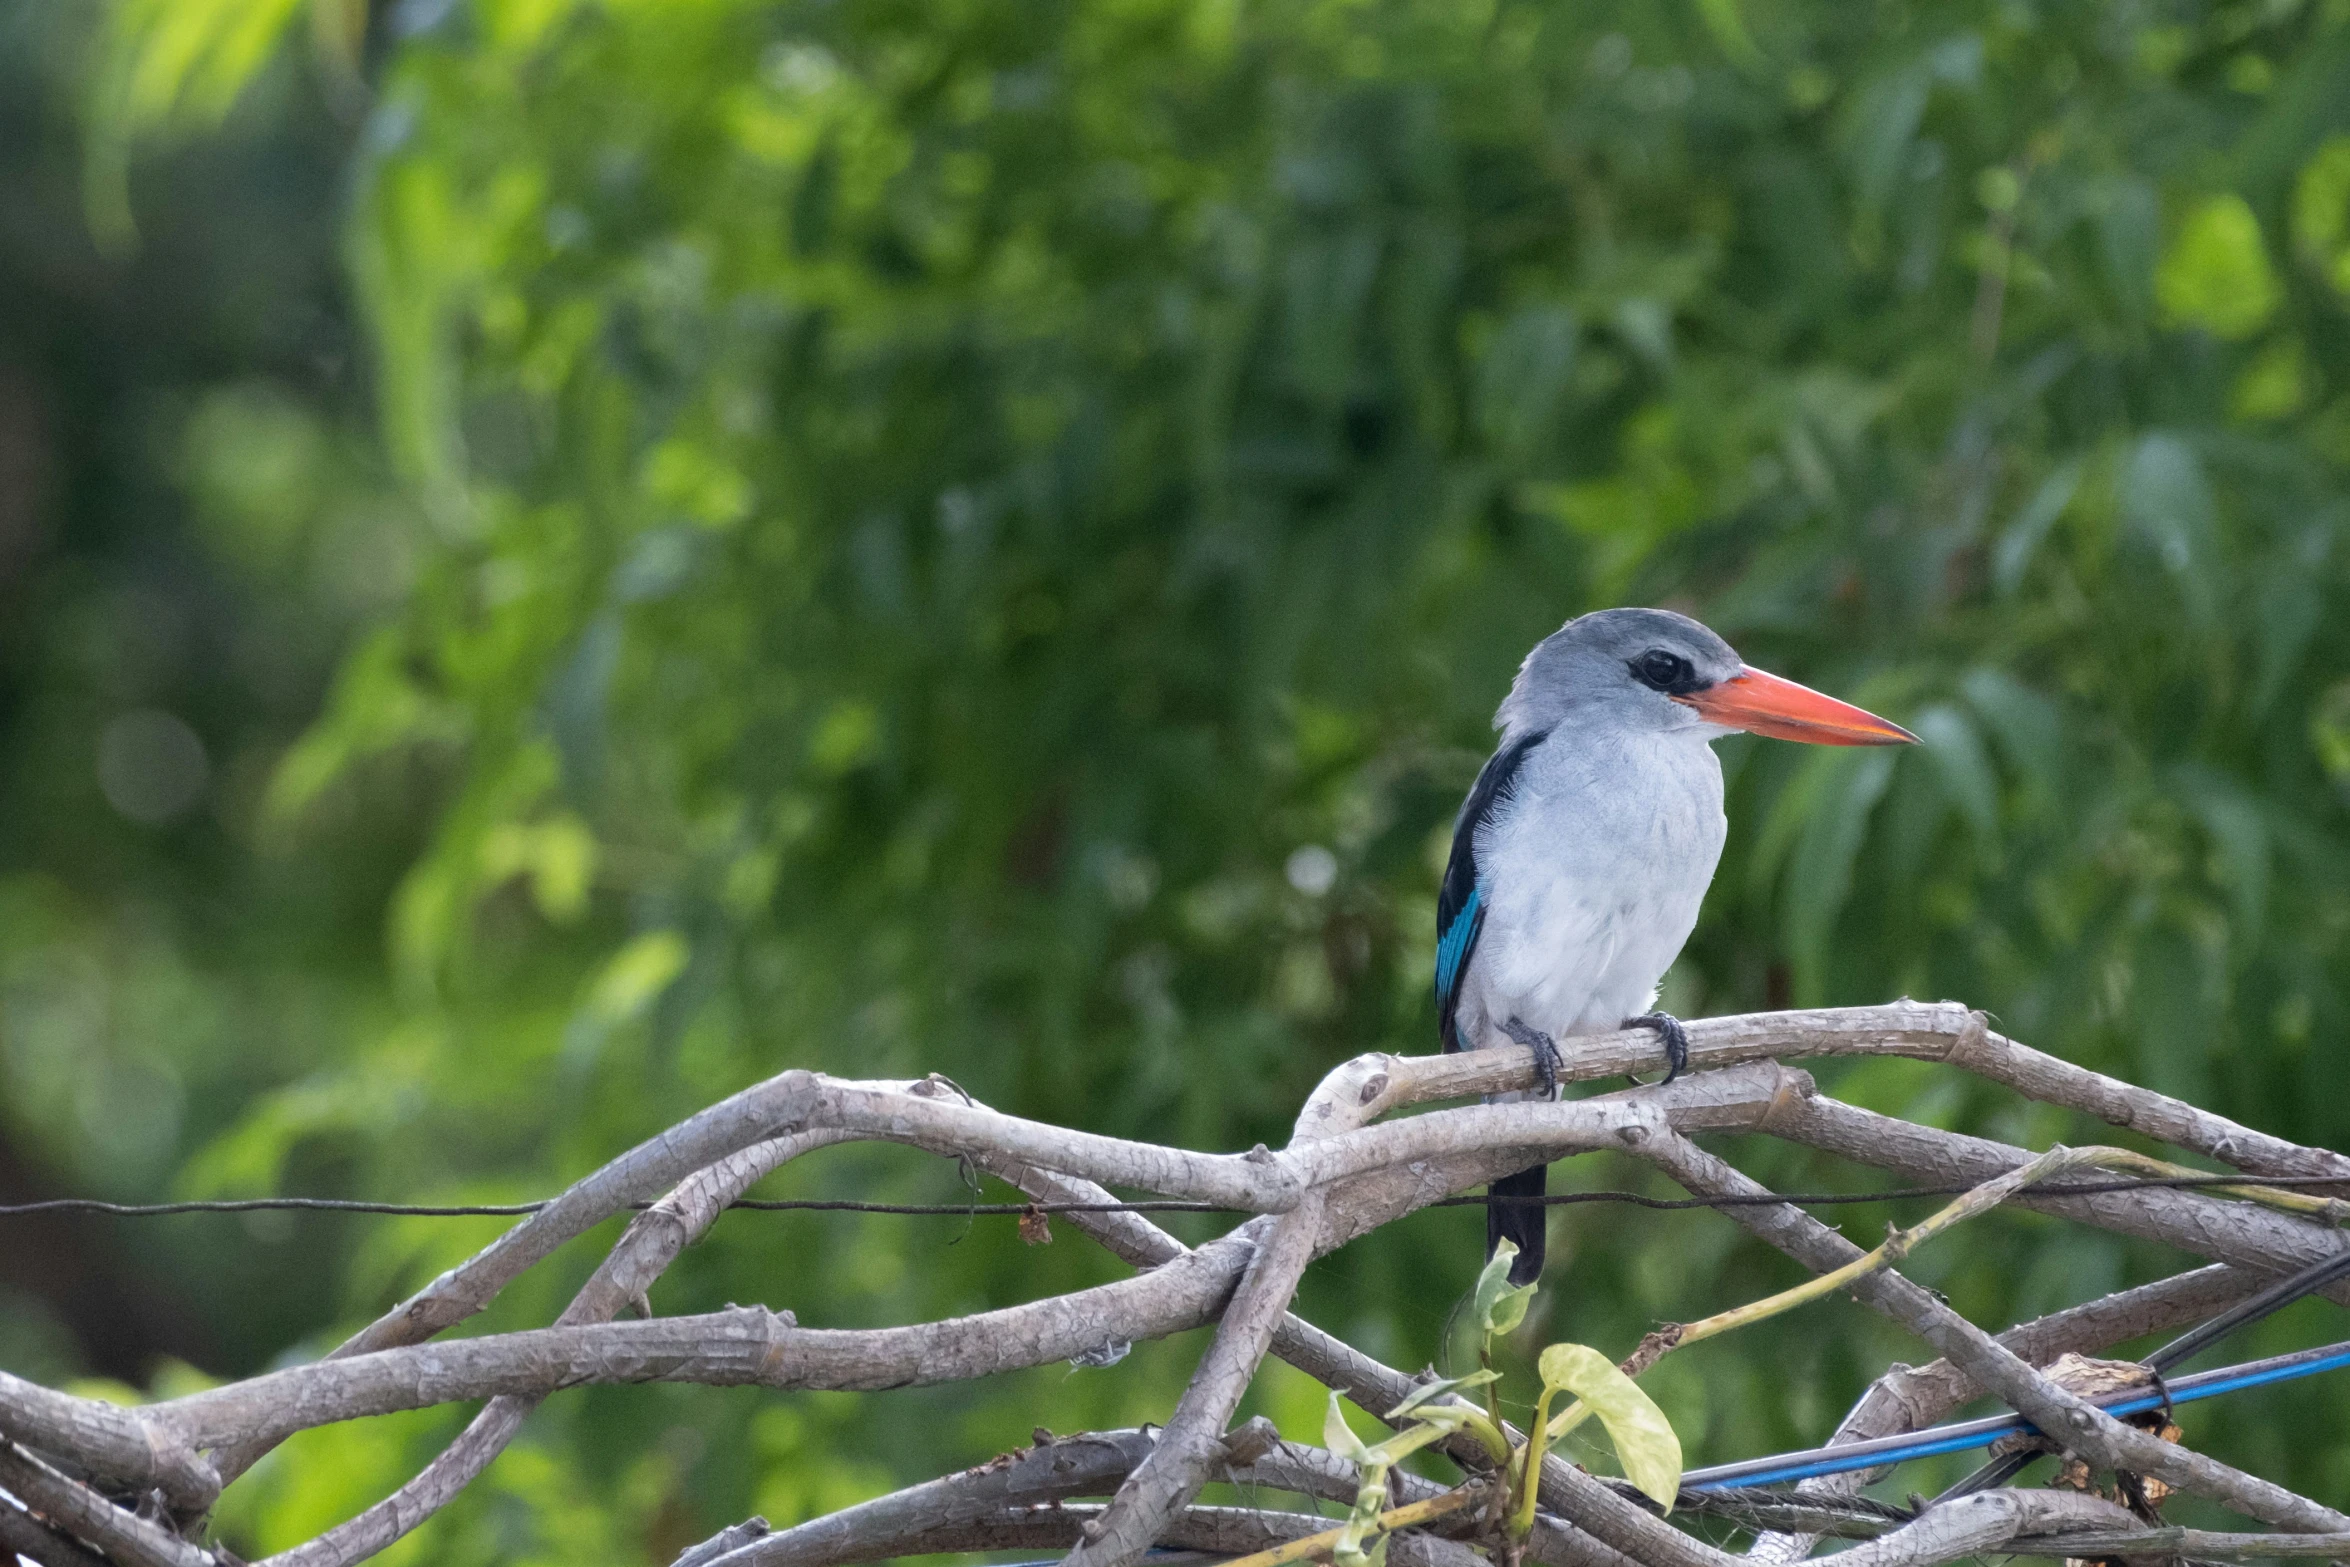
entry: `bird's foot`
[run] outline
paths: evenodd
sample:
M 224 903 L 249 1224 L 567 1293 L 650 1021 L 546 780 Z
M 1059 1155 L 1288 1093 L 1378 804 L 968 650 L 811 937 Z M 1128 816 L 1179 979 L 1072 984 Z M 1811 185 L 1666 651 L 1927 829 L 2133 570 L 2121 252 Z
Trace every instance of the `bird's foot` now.
M 1558 1091 L 1563 1061 L 1552 1037 L 1513 1017 L 1502 1025 L 1505 1033 L 1514 1041 L 1532 1049 L 1539 1092 L 1546 1098 L 1556 1098 Z
M 1685 1029 L 1680 1021 L 1668 1013 L 1653 1011 L 1625 1020 L 1621 1027 L 1627 1028 L 1644 1027 L 1652 1029 L 1660 1036 L 1667 1054 L 1668 1072 L 1657 1086 L 1668 1084 L 1686 1071 L 1688 1065 L 1689 1043 Z

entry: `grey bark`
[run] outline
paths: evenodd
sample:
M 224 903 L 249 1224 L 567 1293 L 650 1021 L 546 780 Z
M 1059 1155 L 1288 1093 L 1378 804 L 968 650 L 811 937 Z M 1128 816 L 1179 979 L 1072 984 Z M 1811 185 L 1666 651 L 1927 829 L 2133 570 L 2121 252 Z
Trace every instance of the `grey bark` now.
M 2020 1535 L 2086 1528 L 2129 1528 L 2138 1522 L 2131 1513 L 2115 1504 L 2077 1492 L 1997 1490 L 1959 1498 L 1932 1508 L 1903 1528 L 1838 1554 L 1839 1567 L 1924 1567 L 2006 1548 Z

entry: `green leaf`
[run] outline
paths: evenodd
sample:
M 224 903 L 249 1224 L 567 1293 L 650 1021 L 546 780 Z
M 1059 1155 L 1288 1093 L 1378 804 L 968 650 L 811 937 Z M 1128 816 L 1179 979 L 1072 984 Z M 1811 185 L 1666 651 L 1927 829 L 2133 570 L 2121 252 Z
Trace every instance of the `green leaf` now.
M 1699 0 L 1699 14 L 1718 47 L 1741 71 L 1754 72 L 1766 68 L 1769 62 L 1755 43 L 1742 17 L 1737 0 Z
M 1524 463 L 1540 453 L 1544 440 L 1556 437 L 1560 403 L 1575 362 L 1579 324 L 1572 310 L 1546 305 L 1520 311 L 1500 326 L 1479 367 L 1475 413 L 1480 431 L 1500 456 L 1513 463 Z
M 2324 616 L 2324 600 L 2321 589 L 2336 541 L 2350 521 L 2350 514 L 2337 505 L 2320 514 L 2273 561 L 2258 593 L 2256 610 L 2257 672 L 2248 704 L 2251 717 L 2264 717 L 2298 670 Z
M 1602 1353 L 1586 1345 L 1554 1343 L 1542 1352 L 1538 1367 L 1546 1389 L 1570 1392 L 1596 1413 L 1608 1431 L 1627 1479 L 1669 1513 L 1679 1490 L 1684 1458 L 1676 1433 L 1654 1401 Z
M 2028 564 L 2055 522 L 2061 518 L 2077 493 L 2084 466 L 2077 456 L 2066 461 L 2049 474 L 2001 536 L 1993 553 L 1993 580 L 2001 594 L 2013 593 L 2021 582 Z
M 1512 1287 L 1508 1282 L 1509 1269 L 1519 1250 L 1513 1242 L 1502 1240 L 1477 1280 L 1472 1302 L 1472 1315 L 1485 1337 L 1505 1336 L 1521 1325 L 1538 1283 Z
M 2092 183 L 2097 250 L 2105 283 L 2130 321 L 2140 322 L 2150 313 L 2153 277 L 2160 244 L 2160 201 L 2154 181 L 2126 173 Z
M 2269 833 L 2258 803 L 2224 773 L 2198 763 L 2181 764 L 2171 775 L 2176 795 L 2195 814 L 2211 845 L 2209 873 L 2229 897 L 2237 935 L 2249 945 L 2258 942 L 2265 921 L 2272 870 Z
M 1981 666 L 1964 675 L 1959 685 L 1972 707 L 1981 716 L 2008 765 L 2030 785 L 2054 795 L 2063 776 L 2065 748 L 2064 718 L 2051 700 L 2002 671 Z
M 1873 812 L 1891 779 L 1895 758 L 1889 749 L 1825 751 L 1819 764 L 1824 780 L 1821 804 L 1805 823 L 1788 866 L 1785 885 L 1786 941 L 1795 965 L 1799 1005 L 1818 1005 L 1826 989 L 1828 957 L 1837 920 L 1851 894 L 1854 872 Z
M 2156 430 L 2139 439 L 2124 466 L 2120 483 L 2121 511 L 2134 536 L 2152 551 L 2173 580 L 2191 620 L 2199 626 L 2209 626 L 2220 606 L 2217 577 L 2221 567 L 2217 540 L 2220 519 L 2209 477 L 2197 449 L 2177 434 Z
M 1939 704 L 1920 713 L 1909 725 L 1924 741 L 1924 751 L 1943 797 L 1960 811 L 1986 843 L 1996 842 L 1998 823 L 1998 780 L 1973 720 L 1951 705 Z

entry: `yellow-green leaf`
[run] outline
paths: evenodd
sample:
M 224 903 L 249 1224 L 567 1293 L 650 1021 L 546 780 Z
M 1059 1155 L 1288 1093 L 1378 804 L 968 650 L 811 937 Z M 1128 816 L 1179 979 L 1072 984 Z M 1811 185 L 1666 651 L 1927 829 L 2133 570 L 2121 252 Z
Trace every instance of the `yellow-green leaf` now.
M 1343 1417 L 1339 1395 L 1334 1391 L 1329 1394 L 1324 1426 L 1324 1445 L 1337 1456 L 1360 1462 L 1369 1450 Z
M 653 1003 L 684 969 L 691 954 L 684 937 L 674 930 L 651 931 L 632 940 L 610 960 L 592 988 L 588 1009 L 598 1018 L 610 1024 L 636 1017 Z
M 2350 293 L 2350 136 L 2337 135 L 2329 138 L 2305 167 L 2296 183 L 2293 210 L 2293 228 L 2297 247 L 2304 258 L 2319 268 L 2336 288 Z
M 2157 267 L 2155 292 L 2165 312 L 2174 324 L 2201 327 L 2219 338 L 2233 340 L 2250 336 L 2264 325 L 2280 302 L 2281 292 L 2266 252 L 2258 219 L 2242 197 L 2230 193 L 2211 196 L 2190 212 Z
M 1586 1345 L 1554 1343 L 1542 1352 L 1538 1368 L 1546 1388 L 1571 1393 L 1597 1414 L 1608 1431 L 1627 1479 L 1669 1513 L 1679 1489 L 1684 1460 L 1678 1438 L 1654 1401 L 1602 1353 Z

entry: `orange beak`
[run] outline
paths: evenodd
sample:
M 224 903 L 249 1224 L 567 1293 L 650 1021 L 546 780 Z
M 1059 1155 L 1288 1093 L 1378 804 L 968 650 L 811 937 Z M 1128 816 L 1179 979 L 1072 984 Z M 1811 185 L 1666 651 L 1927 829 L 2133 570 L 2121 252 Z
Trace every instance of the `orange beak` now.
M 1918 737 L 1898 725 L 1799 684 L 1750 667 L 1705 691 L 1673 698 L 1694 708 L 1710 723 L 1782 739 L 1826 745 L 1877 745 L 1918 743 Z

